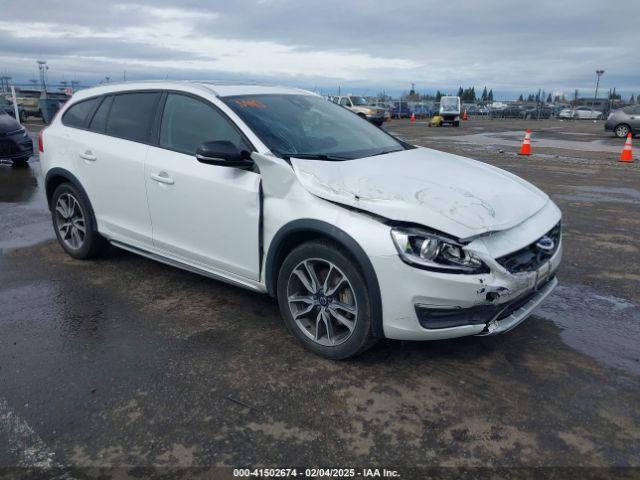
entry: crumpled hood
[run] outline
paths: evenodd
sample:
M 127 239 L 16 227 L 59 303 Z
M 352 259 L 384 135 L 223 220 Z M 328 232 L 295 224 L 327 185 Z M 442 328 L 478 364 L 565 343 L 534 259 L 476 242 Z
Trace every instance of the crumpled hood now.
M 549 200 L 547 195 L 529 183 L 512 174 L 484 163 L 459 156 L 425 148 L 418 148 L 367 158 L 338 162 L 290 158 L 297 177 L 306 190 L 319 197 L 376 214 L 392 220 L 416 223 L 454 236 L 460 239 L 466 239 L 487 232 L 508 229 L 522 222 L 540 210 Z

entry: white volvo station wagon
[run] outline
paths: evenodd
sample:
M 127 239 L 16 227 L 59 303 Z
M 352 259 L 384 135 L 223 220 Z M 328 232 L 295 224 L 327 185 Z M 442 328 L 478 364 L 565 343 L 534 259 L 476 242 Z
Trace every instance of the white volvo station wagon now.
M 562 252 L 560 211 L 545 193 L 514 175 L 484 163 L 405 143 L 347 110 L 312 93 L 292 88 L 183 82 L 142 82 L 98 87 L 76 93 L 38 140 L 54 230 L 63 249 L 74 258 L 85 259 L 98 255 L 107 243 L 175 266 L 277 297 L 286 326 L 305 347 L 326 358 L 343 359 L 360 353 L 382 337 L 406 340 L 426 340 L 504 333 L 525 320 L 554 288 Z

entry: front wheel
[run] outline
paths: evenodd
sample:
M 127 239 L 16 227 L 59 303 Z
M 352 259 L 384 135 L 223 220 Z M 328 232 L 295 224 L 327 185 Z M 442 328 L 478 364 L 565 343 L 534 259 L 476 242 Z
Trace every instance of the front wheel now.
M 630 132 L 631 131 L 629 126 L 625 124 L 621 124 L 617 126 L 616 126 L 614 130 L 615 136 L 619 138 L 623 138 L 627 137 Z
M 348 358 L 360 354 L 375 343 L 371 333 L 371 312 L 369 294 L 363 278 L 353 260 L 337 246 L 332 243 L 323 241 L 314 241 L 303 244 L 292 251 L 283 262 L 278 278 L 277 293 L 280 309 L 288 329 L 306 348 L 323 357 L 336 360 Z

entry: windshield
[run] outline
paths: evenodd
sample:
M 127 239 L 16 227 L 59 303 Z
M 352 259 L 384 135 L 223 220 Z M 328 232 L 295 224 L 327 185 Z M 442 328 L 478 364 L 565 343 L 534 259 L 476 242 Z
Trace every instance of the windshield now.
M 363 97 L 355 96 L 351 96 L 353 97 L 350 97 L 352 102 L 354 106 L 365 106 L 369 104 L 365 98 Z
M 221 98 L 231 109 L 235 111 L 272 152 L 286 158 L 297 154 L 307 156 L 325 156 L 332 160 L 348 160 L 403 150 L 403 145 L 388 134 L 350 111 L 320 97 L 308 95 L 264 94 L 226 97 Z
M 454 112 L 459 110 L 459 97 L 442 97 L 440 104 L 441 111 L 446 111 L 444 112 L 452 111 Z

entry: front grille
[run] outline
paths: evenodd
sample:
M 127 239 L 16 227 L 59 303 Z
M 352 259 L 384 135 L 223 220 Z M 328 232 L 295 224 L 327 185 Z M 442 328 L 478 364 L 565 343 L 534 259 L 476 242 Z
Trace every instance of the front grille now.
M 18 146 L 15 142 L 11 141 L 4 140 L 0 140 L 0 155 L 12 155 L 19 154 L 20 150 Z
M 560 222 L 544 235 L 552 239 L 554 243 L 554 248 L 548 251 L 543 250 L 536 246 L 537 241 L 517 251 L 497 259 L 497 262 L 511 273 L 533 271 L 537 269 L 556 253 L 560 243 L 561 237 L 561 224 Z

